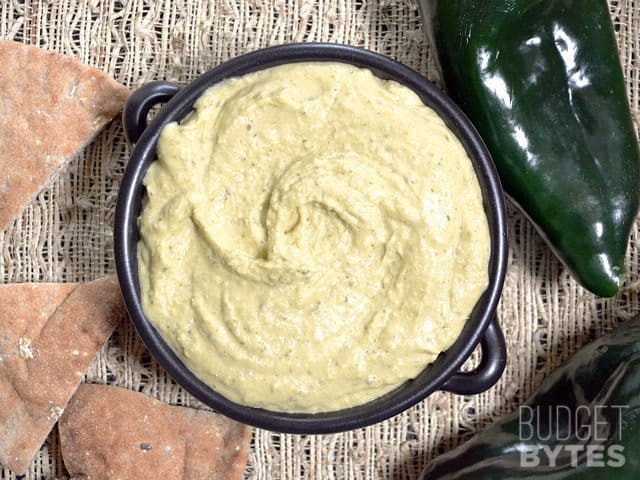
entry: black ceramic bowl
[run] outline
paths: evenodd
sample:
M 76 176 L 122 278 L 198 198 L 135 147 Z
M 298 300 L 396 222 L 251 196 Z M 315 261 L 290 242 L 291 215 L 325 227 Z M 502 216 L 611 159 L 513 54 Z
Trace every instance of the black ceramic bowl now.
M 135 146 L 123 177 L 116 208 L 115 225 L 115 254 L 118 277 L 128 311 L 143 341 L 156 359 L 175 380 L 198 399 L 221 413 L 244 423 L 280 432 L 301 433 L 332 433 L 367 426 L 391 417 L 422 400 L 437 389 L 462 394 L 476 394 L 491 387 L 503 372 L 506 356 L 504 339 L 495 314 L 505 275 L 507 252 L 506 223 L 503 191 L 490 156 L 477 132 L 457 106 L 435 86 L 416 72 L 388 58 L 372 52 L 348 46 L 332 44 L 294 44 L 259 50 L 230 60 L 209 71 L 183 88 L 161 82 L 149 83 L 133 93 L 124 110 L 125 131 L 129 141 Z M 138 280 L 137 247 L 139 236 L 137 221 L 141 208 L 144 192 L 142 181 L 148 167 L 156 156 L 156 144 L 163 126 L 172 121 L 180 121 L 191 111 L 194 103 L 206 89 L 223 80 L 286 63 L 318 61 L 342 62 L 369 69 L 380 78 L 395 80 L 416 92 L 425 103 L 439 113 L 451 130 L 457 135 L 471 159 L 480 184 L 491 237 L 491 252 L 489 270 L 490 285 L 475 307 L 456 342 L 415 379 L 404 384 L 392 392 L 366 404 L 342 410 L 315 414 L 288 413 L 249 407 L 232 402 L 205 385 L 186 368 L 146 317 L 141 306 Z M 479 342 L 482 348 L 482 359 L 475 371 L 462 373 L 458 370 Z M 146 118 L 152 106 L 167 102 L 147 127 Z

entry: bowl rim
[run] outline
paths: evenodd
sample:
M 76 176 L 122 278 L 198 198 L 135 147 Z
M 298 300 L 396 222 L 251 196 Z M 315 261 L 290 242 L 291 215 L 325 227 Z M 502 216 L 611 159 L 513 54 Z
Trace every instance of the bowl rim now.
M 505 277 L 508 250 L 504 194 L 492 159 L 478 132 L 461 110 L 444 92 L 426 78 L 403 64 L 377 53 L 354 46 L 331 43 L 305 43 L 280 45 L 250 52 L 222 63 L 198 77 L 177 92 L 160 110 L 141 134 L 134 147 L 122 178 L 116 205 L 114 232 L 114 249 L 117 273 L 124 301 L 138 334 L 155 359 L 175 381 L 200 401 L 231 418 L 257 427 L 279 432 L 307 434 L 334 433 L 368 426 L 396 415 L 419 402 L 435 391 L 441 389 L 447 380 L 454 375 L 479 343 L 495 314 Z M 481 190 L 491 238 L 491 252 L 489 264 L 489 285 L 477 303 L 455 343 L 416 378 L 385 395 L 365 404 L 330 412 L 310 413 L 289 413 L 247 406 L 229 400 L 202 382 L 184 365 L 144 314 L 140 300 L 137 273 L 137 219 L 140 213 L 144 189 L 142 180 L 150 163 L 155 159 L 155 148 L 161 130 L 168 122 L 183 119 L 192 109 L 194 103 L 206 89 L 223 80 L 282 64 L 301 62 L 341 62 L 368 69 L 378 76 L 399 82 L 417 93 L 424 103 L 436 111 L 461 142 L 472 162 Z

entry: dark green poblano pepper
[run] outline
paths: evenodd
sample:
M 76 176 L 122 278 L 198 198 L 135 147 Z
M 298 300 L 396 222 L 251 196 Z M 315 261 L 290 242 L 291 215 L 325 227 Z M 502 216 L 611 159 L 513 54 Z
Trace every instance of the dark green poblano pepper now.
M 532 221 L 557 255 L 581 284 L 596 294 L 606 297 L 615 295 L 624 279 L 624 258 L 631 227 L 639 207 L 640 154 L 631 116 L 613 30 L 606 0 L 420 0 L 427 29 L 435 43 L 446 88 L 476 126 L 492 154 L 506 191 Z
M 640 317 L 636 317 L 583 348 L 566 363 L 543 381 L 536 393 L 513 413 L 497 421 L 462 445 L 436 458 L 423 472 L 420 480 L 497 480 L 516 479 L 539 480 L 637 480 L 640 476 Z

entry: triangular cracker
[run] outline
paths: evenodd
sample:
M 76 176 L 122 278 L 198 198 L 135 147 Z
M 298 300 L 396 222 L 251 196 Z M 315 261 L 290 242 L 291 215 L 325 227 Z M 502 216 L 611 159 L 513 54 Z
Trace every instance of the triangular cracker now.
M 129 94 L 129 90 L 98 69 L 84 65 L 72 58 L 33 47 L 6 40 L 0 40 L 0 231 L 5 230 L 10 223 L 48 182 L 56 172 L 62 169 L 81 148 L 87 144 L 104 125 L 120 111 Z
M 117 281 L 113 276 L 82 284 L 37 283 L 0 285 L 0 462 L 18 474 L 25 474 L 29 464 L 66 406 L 98 351 L 109 337 L 117 325 L 126 315 Z
M 118 387 L 82 384 L 78 389 L 58 424 L 64 462 L 72 479 L 108 480 L 113 479 L 160 480 L 164 479 L 177 480 L 241 480 L 247 460 L 251 433 L 249 427 L 212 412 L 182 407 L 170 406 L 139 393 Z

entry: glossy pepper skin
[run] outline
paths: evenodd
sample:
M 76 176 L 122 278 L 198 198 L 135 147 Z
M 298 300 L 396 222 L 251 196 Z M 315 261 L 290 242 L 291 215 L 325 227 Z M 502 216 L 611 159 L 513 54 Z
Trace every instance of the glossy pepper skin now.
M 421 475 L 420 480 L 467 480 L 495 480 L 518 479 L 539 480 L 637 480 L 640 476 L 640 317 L 636 317 L 583 348 L 566 363 L 543 381 L 539 388 L 520 409 L 499 420 L 457 448 L 436 458 Z M 600 458 L 586 453 L 588 446 L 604 454 Z M 553 467 L 545 447 L 557 453 Z M 522 462 L 522 451 L 533 452 Z M 534 458 L 540 458 L 539 466 L 532 466 Z M 574 460 L 570 449 L 576 450 Z
M 420 0 L 427 30 L 435 43 L 446 88 L 476 126 L 492 154 L 506 192 L 533 222 L 556 254 L 581 284 L 597 295 L 608 297 L 615 295 L 624 279 L 624 258 L 631 228 L 639 207 L 640 171 L 640 153 L 628 103 L 622 71 L 606 0 Z

